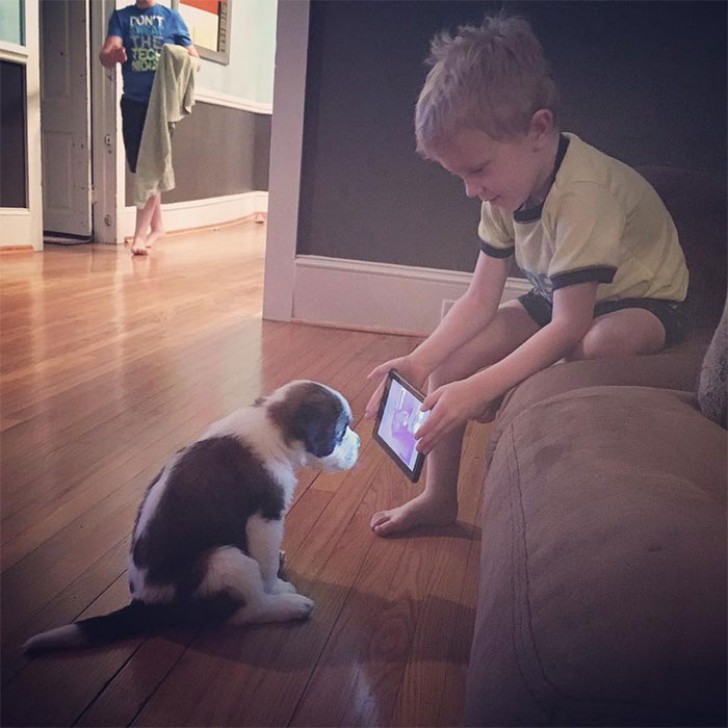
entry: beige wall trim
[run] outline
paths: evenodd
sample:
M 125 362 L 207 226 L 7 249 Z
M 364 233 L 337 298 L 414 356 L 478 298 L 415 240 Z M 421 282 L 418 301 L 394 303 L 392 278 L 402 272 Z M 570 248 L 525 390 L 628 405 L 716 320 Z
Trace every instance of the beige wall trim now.
M 427 335 L 436 327 L 449 303 L 463 295 L 472 275 L 467 273 L 399 265 L 327 258 L 318 256 L 298 256 L 295 261 L 295 278 L 292 320 L 331 326 L 416 335 Z M 510 300 L 530 289 L 530 284 L 522 278 L 508 278 L 502 301 Z
M 241 98 L 202 88 L 195 90 L 195 101 L 214 105 L 223 106 L 264 115 L 272 115 L 273 105 L 270 103 L 264 103 Z
M 171 233 L 175 231 L 208 228 L 249 217 L 257 213 L 268 213 L 268 191 L 253 191 L 234 195 L 166 204 L 161 204 L 166 232 Z M 136 216 L 136 207 L 124 207 L 122 236 L 115 242 L 122 243 L 126 237 L 133 236 Z

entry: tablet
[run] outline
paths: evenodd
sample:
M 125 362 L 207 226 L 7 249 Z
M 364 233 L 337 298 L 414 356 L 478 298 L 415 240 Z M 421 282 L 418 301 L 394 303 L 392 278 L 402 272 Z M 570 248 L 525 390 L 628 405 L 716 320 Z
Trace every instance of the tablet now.
M 415 434 L 430 414 L 420 411 L 420 406 L 426 396 L 403 378 L 394 368 L 389 372 L 376 420 L 373 435 L 374 439 L 380 444 L 385 451 L 403 471 L 412 482 L 418 481 L 424 462 L 424 455 L 416 450 Z

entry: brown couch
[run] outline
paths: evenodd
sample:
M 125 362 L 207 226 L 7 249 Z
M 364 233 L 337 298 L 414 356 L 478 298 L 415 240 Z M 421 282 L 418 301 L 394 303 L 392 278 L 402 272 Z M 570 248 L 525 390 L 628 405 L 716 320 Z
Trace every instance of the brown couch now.
M 700 413 L 695 394 L 703 355 L 722 310 L 726 294 L 726 192 L 723 184 L 686 171 L 655 167 L 641 170 L 666 201 L 678 228 L 691 275 L 689 314 L 694 331 L 689 341 L 655 356 L 557 364 L 525 381 L 506 396 L 500 408 L 488 455 L 489 471 L 486 477 L 479 596 L 467 685 L 466 714 L 468 725 L 487 726 L 597 725 L 616 726 L 726 725 L 727 676 L 726 581 L 727 432 Z

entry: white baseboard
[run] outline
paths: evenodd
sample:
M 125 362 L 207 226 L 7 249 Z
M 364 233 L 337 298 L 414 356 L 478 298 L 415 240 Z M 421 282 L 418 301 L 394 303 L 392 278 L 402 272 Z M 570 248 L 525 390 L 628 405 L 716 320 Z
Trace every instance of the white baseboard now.
M 268 191 L 253 191 L 245 193 L 191 201 L 166 204 L 162 203 L 162 208 L 165 230 L 170 232 L 205 227 L 211 227 L 247 217 L 259 212 L 266 213 L 268 208 Z M 136 208 L 132 206 L 124 208 L 123 229 L 123 237 L 133 236 L 136 214 Z
M 195 90 L 195 103 L 199 102 L 228 107 L 260 114 L 265 115 L 272 115 L 272 103 L 265 103 L 228 95 L 215 91 L 201 88 Z
M 296 260 L 292 320 L 323 325 L 414 335 L 428 335 L 440 321 L 444 302 L 456 300 L 465 292 L 471 277 L 470 273 L 314 256 L 298 256 Z M 510 300 L 532 288 L 525 279 L 508 278 L 502 301 Z
M 37 215 L 32 214 L 28 208 L 0 208 L 0 228 L 2 232 L 0 239 L 0 248 L 13 249 L 23 249 L 30 248 L 37 250 L 43 250 L 43 240 L 41 218 Z

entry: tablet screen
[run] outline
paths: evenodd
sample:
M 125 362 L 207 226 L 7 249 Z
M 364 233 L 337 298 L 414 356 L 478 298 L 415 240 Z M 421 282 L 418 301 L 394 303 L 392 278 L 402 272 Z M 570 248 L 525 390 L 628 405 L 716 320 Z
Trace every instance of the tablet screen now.
M 421 426 L 430 413 L 419 411 L 424 396 L 402 378 L 396 371 L 392 370 L 389 375 L 374 432 L 375 439 L 382 445 L 385 450 L 414 483 L 418 480 L 425 457 L 417 451 L 414 434 Z

